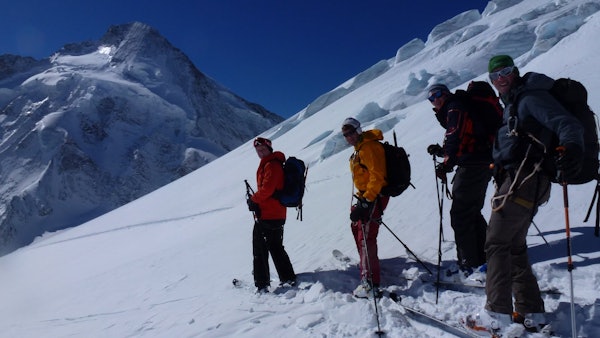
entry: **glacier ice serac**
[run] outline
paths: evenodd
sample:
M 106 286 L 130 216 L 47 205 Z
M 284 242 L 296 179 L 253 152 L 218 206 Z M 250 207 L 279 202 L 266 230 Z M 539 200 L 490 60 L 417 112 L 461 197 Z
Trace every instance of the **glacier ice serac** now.
M 54 231 L 79 224 L 133 200 L 183 176 L 237 147 L 255 135 L 280 122 L 282 118 L 234 94 L 200 72 L 182 52 L 173 46 L 153 28 L 139 22 L 111 27 L 99 41 L 66 45 L 47 59 L 40 60 L 10 55 L 0 56 L 0 124 L 2 133 L 0 151 L 0 255 L 30 242 L 45 231 Z
M 0 258 L 2 305 L 0 309 L 0 336 L 23 337 L 115 337 L 373 337 L 377 326 L 373 302 L 353 298 L 350 293 L 359 283 L 356 248 L 350 231 L 348 213 L 353 189 L 347 161 L 352 152 L 340 134 L 340 124 L 348 115 L 360 118 L 364 129 L 381 128 L 387 141 L 392 139 L 392 131 L 410 155 L 413 171 L 412 183 L 416 186 L 390 201 L 383 220 L 434 273 L 438 255 L 439 213 L 432 159 L 426 152 L 427 145 L 443 141 L 443 131 L 433 116 L 425 91 L 431 82 L 444 82 L 453 89 L 465 87 L 471 79 L 486 79 L 487 59 L 496 53 L 512 54 L 521 72 L 538 71 L 553 77 L 572 77 L 584 83 L 590 92 L 589 104 L 596 111 L 600 110 L 600 60 L 600 12 L 599 1 L 498 0 L 489 2 L 483 13 L 469 11 L 436 26 L 426 41 L 412 41 L 393 54 L 323 95 L 295 115 L 261 134 L 272 139 L 275 148 L 304 160 L 309 165 L 302 223 L 296 220 L 291 210 L 285 228 L 285 246 L 299 278 L 299 289 L 277 289 L 269 295 L 254 295 L 252 286 L 252 218 L 244 201 L 244 178 L 253 184 L 258 159 L 249 141 L 191 173 L 124 206 L 71 229 L 45 234 L 32 243 Z M 384 289 L 398 293 L 402 303 L 454 324 L 463 316 L 481 311 L 486 301 L 483 291 L 441 290 L 437 305 L 435 287 L 420 280 L 427 273 L 385 228 L 381 227 L 378 239 Z M 571 337 L 569 281 L 562 188 L 553 185 L 551 200 L 538 211 L 528 237 L 529 255 L 541 289 L 560 288 L 561 295 L 544 295 L 545 306 L 558 336 Z M 579 337 L 600 337 L 600 287 L 598 238 L 593 236 L 594 222 L 582 223 L 595 187 L 594 183 L 568 187 L 570 207 L 576 328 Z M 378 304 L 379 321 L 387 337 L 456 337 L 409 316 L 400 305 L 384 297 Z M 444 205 L 442 256 L 445 263 L 456 258 L 448 212 L 449 200 Z M 55 128 L 45 136 L 45 145 L 65 137 L 63 129 Z M 342 263 L 331 256 L 335 248 L 348 256 L 352 262 Z M 56 127 L 56 116 L 47 115 L 42 123 Z M 152 78 L 149 72 L 134 68 L 130 74 Z M 232 278 L 242 281 L 249 287 L 232 288 Z M 34 180 L 23 183 L 23 189 L 41 186 Z M 33 142 L 22 136 L 20 146 L 24 148 Z M 483 215 L 490 215 L 490 204 L 485 204 Z M 273 287 L 279 283 L 272 267 Z M 43 104 L 44 95 L 30 104 Z M 29 131 L 46 129 L 41 123 Z M 490 182 L 488 200 L 494 187 Z M 25 168 L 27 160 L 18 163 Z

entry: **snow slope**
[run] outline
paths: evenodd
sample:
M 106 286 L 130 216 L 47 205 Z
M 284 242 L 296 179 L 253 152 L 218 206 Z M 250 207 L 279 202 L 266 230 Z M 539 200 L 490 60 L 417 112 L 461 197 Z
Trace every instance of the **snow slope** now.
M 252 182 L 259 161 L 250 142 L 188 175 L 114 211 L 72 229 L 46 234 L 30 245 L 0 258 L 0 290 L 3 306 L 0 310 L 0 337 L 361 337 L 374 336 L 377 324 L 373 302 L 353 298 L 350 293 L 359 281 L 356 266 L 343 264 L 332 258 L 331 250 L 338 249 L 357 260 L 348 218 L 352 187 L 347 161 L 352 151 L 344 144 L 339 125 L 346 116 L 357 116 L 363 123 L 363 129 L 381 128 L 389 141 L 396 130 L 399 143 L 410 152 L 415 188 L 392 200 L 383 219 L 386 225 L 433 271 L 437 262 L 439 216 L 432 159 L 425 151 L 428 144 L 442 141 L 443 131 L 435 120 L 423 93 L 428 84 L 439 80 L 461 89 L 471 77 L 485 78 L 486 59 L 497 51 L 512 53 L 522 71 L 541 71 L 555 77 L 568 76 L 582 81 L 589 90 L 592 109 L 600 109 L 598 65 L 600 20 L 597 1 L 491 1 L 483 15 L 451 20 L 435 28 L 421 50 L 409 57 L 393 58 L 375 66 L 343 84 L 285 122 L 262 135 L 273 138 L 273 147 L 303 159 L 309 164 L 303 222 L 296 221 L 294 209 L 289 209 L 284 242 L 301 282 L 299 289 L 274 289 L 272 294 L 257 295 L 253 293 L 251 242 L 252 217 L 244 202 L 244 178 Z M 593 237 L 593 223 L 582 223 L 595 187 L 593 183 L 569 188 L 573 260 L 576 268 L 570 275 L 567 269 L 565 226 L 561 188 L 554 185 L 550 202 L 541 208 L 534 221 L 540 233 L 532 226 L 528 240 L 530 256 L 541 287 L 559 287 L 564 294 L 545 296 L 546 308 L 560 336 L 571 336 L 569 281 L 573 277 L 578 336 L 600 337 L 600 268 L 599 238 Z M 378 235 L 384 287 L 398 292 L 404 304 L 415 306 L 452 323 L 462 316 L 482 310 L 485 299 L 483 292 L 441 291 L 437 305 L 435 287 L 410 278 L 427 273 L 384 226 Z M 454 337 L 407 315 L 400 305 L 383 297 L 378 309 L 380 323 L 387 337 Z M 444 261 L 455 259 L 448 213 L 450 202 L 445 199 L 443 220 L 445 239 L 442 248 Z M 579 22 L 579 27 L 566 34 L 553 22 Z M 246 282 L 247 287 L 235 288 L 230 283 L 234 277 Z M 272 269 L 273 286 L 279 282 Z M 525 43 L 526 34 L 537 36 Z M 484 214 L 489 216 L 490 208 L 486 204 Z

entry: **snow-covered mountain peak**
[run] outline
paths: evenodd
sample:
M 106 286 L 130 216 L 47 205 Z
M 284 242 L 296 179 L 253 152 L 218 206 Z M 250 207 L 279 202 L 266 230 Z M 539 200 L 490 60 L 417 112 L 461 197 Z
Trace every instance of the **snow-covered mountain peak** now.
M 29 242 L 37 235 L 77 224 L 117 207 L 187 174 L 226 153 L 282 119 L 259 105 L 247 102 L 200 72 L 184 54 L 148 25 L 136 23 L 111 27 L 101 40 L 66 45 L 46 60 L 37 61 L 27 58 L 3 55 L 0 61 L 0 118 L 0 203 L 0 255 Z

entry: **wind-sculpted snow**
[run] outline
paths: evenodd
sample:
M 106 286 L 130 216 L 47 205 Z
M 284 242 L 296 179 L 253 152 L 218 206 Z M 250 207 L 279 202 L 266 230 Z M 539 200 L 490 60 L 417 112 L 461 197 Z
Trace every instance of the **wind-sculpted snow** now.
M 309 142 L 306 146 L 306 147 L 310 147 L 310 146 L 319 142 L 323 140 L 329 136 L 333 133 L 333 130 L 328 130 L 326 131 L 325 131 L 314 139 Z
M 360 120 L 362 125 L 368 125 L 368 123 L 381 117 L 388 115 L 389 111 L 381 108 L 376 102 L 370 102 L 365 105 L 355 117 L 356 119 Z
M 470 10 L 458 15 L 451 19 L 434 27 L 428 36 L 427 43 L 432 43 L 458 31 L 463 28 L 479 20 L 481 17 L 480 13 L 476 10 Z
M 491 0 L 493 1 L 489 1 L 487 5 L 482 14 L 482 16 L 488 16 L 493 14 L 511 7 L 522 2 L 524 0 Z
M 460 37 L 457 41 L 457 43 L 461 43 L 466 41 L 486 31 L 489 27 L 488 25 L 473 25 L 466 28 L 462 31 L 456 33 L 460 33 Z
M 327 139 L 319 156 L 319 160 L 324 160 L 348 148 L 349 146 L 345 140 L 341 132 L 335 134 Z
M 305 118 L 309 117 L 343 97 L 351 91 L 347 88 L 339 87 L 331 91 L 320 96 L 308 105 L 304 114 L 303 114 Z
M 485 31 L 489 27 L 485 25 L 473 25 L 475 26 L 470 26 L 462 30 L 453 33 L 449 35 L 447 39 L 438 47 L 437 52 L 438 54 L 442 54 L 448 50 L 472 38 Z
M 311 103 L 306 109 L 304 116 L 306 118 L 321 110 L 360 87 L 371 81 L 387 71 L 390 67 L 388 60 L 382 60 L 359 74 L 349 82 L 321 96 Z
M 425 43 L 420 39 L 416 38 L 399 48 L 396 54 L 395 61 L 396 64 L 408 59 L 412 57 L 425 48 Z
M 527 61 L 532 59 L 541 54 L 547 51 L 558 43 L 562 39 L 578 30 L 584 23 L 586 18 L 600 10 L 600 3 L 596 2 L 588 2 L 572 10 L 557 18 L 551 18 L 544 23 L 536 27 L 535 31 L 537 39 L 530 53 L 528 54 Z
M 367 69 L 367 70 L 360 73 L 353 79 L 349 88 L 350 89 L 354 90 L 362 86 L 383 74 L 390 68 L 390 63 L 386 60 L 381 60 L 374 65 Z
M 275 140 L 275 139 L 291 130 L 299 124 L 301 123 L 304 116 L 296 115 L 296 117 L 295 118 L 291 118 L 279 124 L 273 128 L 268 132 L 268 136 L 271 140 Z
M 404 91 L 407 95 L 415 96 L 423 93 L 426 89 L 428 87 L 429 81 L 433 75 L 427 72 L 425 69 L 420 70 L 418 75 L 412 72 L 408 74 L 408 78 L 406 87 Z
M 400 116 L 391 116 L 391 117 L 379 120 L 374 124 L 374 128 L 381 130 L 385 133 L 394 129 L 394 128 L 397 124 L 401 118 Z M 389 142 L 392 143 L 394 142 Z
M 531 50 L 537 39 L 537 37 L 531 26 L 524 23 L 511 25 L 492 40 L 486 48 L 493 51 L 497 54 L 508 54 L 516 58 Z
M 394 117 L 383 119 L 381 118 L 389 115 L 389 111 L 382 108 L 375 102 L 368 102 L 355 116 L 361 123 L 364 130 L 371 129 L 366 127 L 374 123 L 373 129 L 374 128 L 380 129 L 385 132 L 391 130 L 398 120 Z M 317 139 L 323 139 L 329 136 L 326 141 L 321 152 L 319 159 L 324 160 L 348 148 L 349 146 L 342 135 L 340 131 L 332 135 L 332 131 L 327 131 L 320 135 Z M 309 145 L 315 144 L 314 140 Z
M 410 73 L 407 88 L 406 86 L 405 93 L 415 97 L 411 103 L 415 103 L 415 99 L 421 101 L 426 99 L 426 91 L 430 84 L 439 83 L 445 84 L 449 88 L 453 88 L 475 77 L 475 72 L 471 71 L 468 69 L 463 69 L 460 73 L 453 69 L 442 69 L 433 74 L 429 73 L 425 70 L 421 70 L 418 77 L 415 73 Z

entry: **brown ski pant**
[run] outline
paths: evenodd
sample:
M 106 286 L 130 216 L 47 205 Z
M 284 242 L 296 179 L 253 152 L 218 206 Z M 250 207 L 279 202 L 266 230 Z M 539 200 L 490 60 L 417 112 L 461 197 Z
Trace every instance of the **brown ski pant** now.
M 488 226 L 485 248 L 488 264 L 487 268 L 486 287 L 487 299 L 485 309 L 499 313 L 512 314 L 513 310 L 512 298 L 514 295 L 514 311 L 521 313 L 537 313 L 544 312 L 544 305 L 536 278 L 532 271 L 528 256 L 526 238 L 529 227 L 539 205 L 546 202 L 549 198 L 550 192 L 550 183 L 547 177 L 538 172 L 519 187 L 509 196 L 501 209 L 492 212 Z M 507 194 L 513 181 L 512 175 L 506 173 L 502 183 L 495 193 L 495 197 Z

